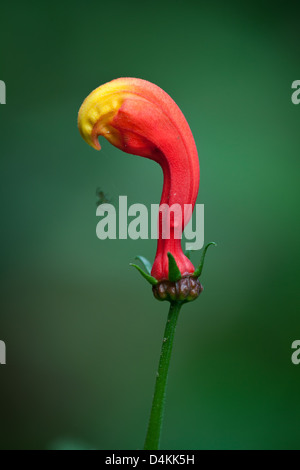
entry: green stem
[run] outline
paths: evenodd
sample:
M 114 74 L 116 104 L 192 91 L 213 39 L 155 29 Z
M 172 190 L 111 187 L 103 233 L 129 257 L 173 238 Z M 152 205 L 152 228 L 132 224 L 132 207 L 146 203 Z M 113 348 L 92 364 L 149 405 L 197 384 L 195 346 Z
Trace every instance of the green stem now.
M 166 389 L 169 367 L 177 321 L 182 304 L 178 302 L 171 304 L 165 329 L 161 353 L 156 380 L 154 395 L 147 434 L 144 447 L 144 450 L 158 450 L 159 446 L 165 403 Z

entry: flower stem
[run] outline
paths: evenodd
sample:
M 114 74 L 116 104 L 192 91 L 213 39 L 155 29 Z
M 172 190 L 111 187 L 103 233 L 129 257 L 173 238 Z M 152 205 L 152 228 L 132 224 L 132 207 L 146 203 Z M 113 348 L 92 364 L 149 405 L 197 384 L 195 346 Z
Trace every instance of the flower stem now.
M 175 302 L 171 303 L 167 321 L 164 334 L 156 381 L 154 394 L 148 429 L 144 447 L 144 450 L 158 450 L 159 448 L 160 438 L 165 405 L 166 391 L 166 387 L 170 361 L 173 346 L 173 342 L 178 318 L 182 303 Z

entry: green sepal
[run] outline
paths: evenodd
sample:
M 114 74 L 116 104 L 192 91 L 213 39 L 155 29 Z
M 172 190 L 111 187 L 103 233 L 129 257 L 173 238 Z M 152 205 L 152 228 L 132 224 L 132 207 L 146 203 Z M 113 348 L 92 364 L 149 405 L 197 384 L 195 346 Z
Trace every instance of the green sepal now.
M 131 263 L 130 262 L 130 266 L 131 266 L 135 267 L 146 280 L 153 286 L 158 284 L 158 283 L 157 279 L 156 279 L 142 270 L 138 265 Z
M 152 266 L 149 260 L 144 257 L 139 255 L 140 256 L 136 256 L 135 259 L 140 260 L 143 265 L 146 271 L 150 276 L 151 274 Z
M 176 262 L 175 258 L 173 256 L 169 251 L 167 254 L 168 255 L 169 263 L 169 268 L 168 277 L 169 281 L 174 282 L 176 282 L 180 280 L 181 278 L 181 274 Z
M 204 264 L 204 262 L 206 254 L 208 247 L 212 245 L 216 246 L 218 245 L 214 242 L 211 242 L 207 244 L 203 250 L 203 251 L 199 267 L 197 268 L 193 274 L 194 277 L 198 278 L 201 276 Z

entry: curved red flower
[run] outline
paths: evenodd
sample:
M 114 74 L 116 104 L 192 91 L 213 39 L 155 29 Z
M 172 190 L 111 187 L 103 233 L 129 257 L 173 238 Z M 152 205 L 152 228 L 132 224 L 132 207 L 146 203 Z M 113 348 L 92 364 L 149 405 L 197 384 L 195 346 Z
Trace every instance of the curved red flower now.
M 99 135 L 103 136 L 115 146 L 127 153 L 138 155 L 156 161 L 163 168 L 164 180 L 161 204 L 166 204 L 170 207 L 177 203 L 181 209 L 183 217 L 179 219 L 176 214 L 170 220 L 170 235 L 167 239 L 163 238 L 162 216 L 160 216 L 159 223 L 157 251 L 151 273 L 159 281 L 168 279 L 169 265 L 168 252 L 173 255 L 182 276 L 194 273 L 195 269 L 191 262 L 184 254 L 181 247 L 181 240 L 175 237 L 179 227 L 182 232 L 191 217 L 191 213 L 184 215 L 184 205 L 190 204 L 193 209 L 198 194 L 200 174 L 197 150 L 190 128 L 182 112 L 170 96 L 157 86 L 147 81 L 134 78 L 119 78 L 101 86 L 92 92 L 85 100 L 79 112 L 78 123 L 80 132 L 83 138 L 94 148 L 100 150 Z

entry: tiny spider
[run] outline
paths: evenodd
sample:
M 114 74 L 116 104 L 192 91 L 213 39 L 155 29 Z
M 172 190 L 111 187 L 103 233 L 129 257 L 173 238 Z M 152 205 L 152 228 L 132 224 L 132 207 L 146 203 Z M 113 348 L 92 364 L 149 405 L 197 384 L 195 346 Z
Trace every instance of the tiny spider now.
M 107 194 L 105 194 L 101 188 L 97 188 L 96 193 L 97 198 L 98 196 L 98 201 L 96 202 L 97 206 L 99 206 L 106 203 L 111 203 L 110 199 L 108 198 Z

